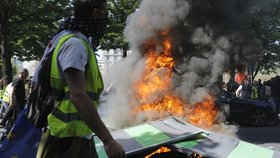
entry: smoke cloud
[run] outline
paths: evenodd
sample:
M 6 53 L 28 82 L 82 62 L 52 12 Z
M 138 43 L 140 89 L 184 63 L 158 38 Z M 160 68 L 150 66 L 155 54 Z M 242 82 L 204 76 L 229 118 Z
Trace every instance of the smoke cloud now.
M 159 32 L 166 31 L 175 26 L 179 23 L 185 19 L 189 11 L 190 7 L 188 2 L 184 0 L 153 0 L 155 1 L 147 0 L 143 0 L 138 10 L 128 17 L 127 25 L 124 31 L 126 38 L 129 42 L 130 48 L 138 53 L 142 53 L 144 44 L 151 38 L 158 38 Z
M 28 69 L 29 73 L 29 76 L 33 76 L 36 69 L 39 64 L 39 61 L 24 61 L 22 65 L 22 68 L 24 68 Z
M 168 36 L 172 37 L 172 54 L 176 62 L 175 65 L 173 79 L 173 87 L 177 94 L 189 105 L 202 101 L 207 94 L 211 94 L 216 95 L 220 88 L 218 83 L 222 81 L 222 74 L 230 68 L 242 64 L 248 64 L 253 61 L 256 54 L 261 48 L 261 44 L 255 37 L 254 32 L 247 29 L 245 24 L 242 22 L 243 14 L 252 4 L 251 0 L 151 0 L 142 0 L 140 7 L 132 14 L 127 19 L 127 24 L 124 31 L 125 36 L 129 43 L 133 55 L 129 57 L 123 62 L 115 65 L 109 78 L 117 92 L 112 93 L 104 97 L 105 103 L 102 104 L 102 111 L 107 122 L 114 128 L 121 128 L 131 121 L 129 117 L 131 108 L 138 103 L 133 98 L 133 83 L 139 79 L 144 66 L 145 44 L 150 39 L 160 40 L 162 36 L 160 33 L 164 31 L 168 32 Z M 220 126 L 220 130 L 231 127 Z M 220 117 L 222 122 L 224 118 Z

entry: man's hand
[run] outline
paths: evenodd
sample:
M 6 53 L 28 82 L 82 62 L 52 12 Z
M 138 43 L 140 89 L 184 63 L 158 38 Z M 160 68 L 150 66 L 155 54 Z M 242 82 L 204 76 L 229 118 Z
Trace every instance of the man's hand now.
M 116 141 L 112 139 L 112 140 L 107 143 L 104 143 L 104 147 L 107 154 L 108 158 L 126 158 L 126 157 L 125 153 L 123 149 Z

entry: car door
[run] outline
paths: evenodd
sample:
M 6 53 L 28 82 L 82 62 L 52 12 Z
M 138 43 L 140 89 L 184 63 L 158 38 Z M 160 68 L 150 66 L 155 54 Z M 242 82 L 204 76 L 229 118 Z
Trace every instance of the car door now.
M 248 100 L 248 99 L 239 98 L 235 98 L 231 101 L 230 106 L 230 120 L 237 121 L 245 121 L 249 119 L 249 112 L 251 108 L 252 110 L 252 105 Z

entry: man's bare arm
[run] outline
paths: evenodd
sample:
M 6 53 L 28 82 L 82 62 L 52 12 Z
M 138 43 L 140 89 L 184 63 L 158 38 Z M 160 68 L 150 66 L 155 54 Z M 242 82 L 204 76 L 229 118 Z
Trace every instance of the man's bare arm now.
M 110 133 L 102 121 L 98 113 L 96 108 L 92 105 L 91 99 L 89 97 L 86 92 L 85 76 L 84 72 L 78 70 L 73 68 L 68 68 L 65 72 L 65 78 L 70 91 L 70 99 L 76 108 L 79 114 L 82 119 L 95 134 L 101 139 L 104 144 L 106 152 L 109 157 L 112 156 L 116 156 L 116 158 L 120 158 L 124 156 L 124 152 L 120 145 L 115 142 Z

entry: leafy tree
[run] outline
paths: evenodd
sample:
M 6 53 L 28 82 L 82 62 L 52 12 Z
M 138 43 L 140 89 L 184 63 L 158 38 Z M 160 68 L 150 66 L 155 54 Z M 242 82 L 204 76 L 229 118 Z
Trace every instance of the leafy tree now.
M 264 50 L 258 54 L 257 61 L 255 68 L 254 77 L 259 73 L 264 74 L 276 73 L 276 70 L 280 68 L 280 40 L 280 0 L 258 0 L 255 6 L 250 9 L 248 13 L 248 17 L 250 23 L 250 27 L 255 30 L 257 34 L 257 38 L 259 38 L 262 42 Z
M 12 68 L 12 76 L 16 76 L 18 73 L 18 67 L 15 65 L 13 65 Z
M 0 70 L 2 70 L 2 60 L 0 58 Z M 2 71 L 0 71 L 0 76 L 4 76 L 2 74 Z
M 126 53 L 128 49 L 128 44 L 125 40 L 125 38 L 123 32 L 124 29 L 126 24 L 126 20 L 127 16 L 134 12 L 141 2 L 138 0 L 108 0 L 109 21 L 108 28 L 107 32 L 104 38 L 102 39 L 100 48 L 105 50 L 121 48 L 123 51 L 124 58 L 126 55 Z
M 42 55 L 49 38 L 49 36 L 55 33 L 57 26 L 57 22 L 63 17 L 69 15 L 71 6 L 70 4 L 70 0 L 35 0 L 37 1 L 29 0 L 0 0 L 0 37 L 2 64 L 2 73 L 8 76 L 11 82 L 12 76 L 12 72 L 11 57 L 15 55 L 19 57 L 22 60 L 26 60 L 39 59 Z

